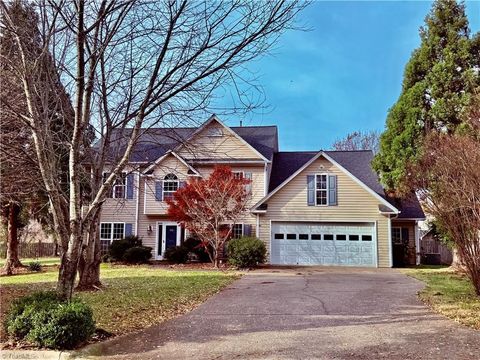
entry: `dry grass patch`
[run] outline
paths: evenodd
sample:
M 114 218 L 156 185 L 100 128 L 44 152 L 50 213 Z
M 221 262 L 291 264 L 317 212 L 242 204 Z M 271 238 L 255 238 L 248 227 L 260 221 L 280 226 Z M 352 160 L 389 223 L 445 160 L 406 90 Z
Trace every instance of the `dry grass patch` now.
M 406 274 L 422 281 L 426 283 L 426 287 L 419 293 L 419 297 L 436 311 L 458 322 L 476 329 L 480 330 L 480 297 L 476 296 L 473 286 L 464 274 L 460 274 L 446 267 L 432 267 L 424 267 L 412 268 L 401 270 Z

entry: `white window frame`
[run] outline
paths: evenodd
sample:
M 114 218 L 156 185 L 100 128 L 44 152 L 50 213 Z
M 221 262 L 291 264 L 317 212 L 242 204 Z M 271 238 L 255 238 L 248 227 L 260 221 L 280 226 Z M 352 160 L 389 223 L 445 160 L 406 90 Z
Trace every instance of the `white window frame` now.
M 245 174 L 244 171 L 232 171 L 233 177 L 236 179 L 243 179 L 245 178 Z M 240 178 L 239 178 L 236 176 L 240 175 Z
M 392 243 L 398 245 L 399 245 L 403 244 L 403 238 L 402 231 L 402 227 L 397 226 L 393 226 L 391 229 Z M 398 229 L 399 231 L 399 235 L 397 243 L 394 238 L 394 230 L 395 230 Z
M 122 224 L 123 226 L 123 234 L 121 238 L 120 239 L 125 237 L 125 231 L 126 223 L 124 222 L 101 222 L 100 225 L 99 232 L 99 236 L 100 240 L 106 241 L 110 241 L 110 243 L 114 240 L 120 240 L 116 238 L 115 239 L 113 238 L 114 232 L 114 228 L 115 224 Z M 111 229 L 109 238 L 102 238 L 102 234 L 101 229 L 103 224 L 109 224 L 111 225 Z
M 315 175 L 315 206 L 319 206 L 323 207 L 328 206 L 329 202 L 329 177 L 328 173 L 318 173 L 316 174 Z M 326 178 L 326 188 L 324 189 L 319 189 L 317 186 L 317 178 L 320 176 L 325 176 Z M 319 204 L 317 200 L 317 193 L 320 191 L 325 191 L 326 193 L 326 203 L 324 204 Z
M 237 239 L 243 237 L 244 235 L 244 223 L 234 223 L 236 224 L 232 225 L 232 234 L 231 234 L 233 239 Z M 235 236 L 235 232 L 234 227 L 236 226 L 241 226 L 241 233 L 239 237 L 237 237 Z
M 163 180 L 162 183 L 162 200 L 168 199 L 167 198 L 165 195 L 166 194 L 170 195 L 169 196 L 168 198 L 171 199 L 173 198 L 173 194 L 178 190 L 179 186 L 179 181 L 178 176 L 172 173 L 168 173 L 170 174 L 165 175 Z M 176 189 L 174 190 L 165 190 L 166 184 L 176 184 Z M 171 175 L 175 176 L 176 180 L 174 179 L 166 179 L 166 178 Z
M 123 179 L 124 184 L 117 184 L 118 178 L 114 180 L 110 193 L 108 197 L 108 198 L 119 199 L 126 199 L 127 197 L 127 172 L 123 172 L 122 171 L 121 176 Z M 123 197 L 119 196 L 117 198 L 116 194 L 116 191 L 115 191 L 117 187 L 123 187 Z M 103 182 L 105 181 L 105 175 L 108 174 L 112 174 L 106 171 L 105 170 L 102 174 Z

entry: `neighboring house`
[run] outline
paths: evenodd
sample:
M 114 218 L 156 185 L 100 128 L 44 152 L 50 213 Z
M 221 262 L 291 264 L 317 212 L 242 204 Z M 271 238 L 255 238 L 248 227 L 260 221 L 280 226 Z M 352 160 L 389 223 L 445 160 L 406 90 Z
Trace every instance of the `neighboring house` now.
M 442 241 L 435 233 L 436 232 L 432 229 L 421 232 L 420 237 L 420 247 L 421 263 L 428 265 L 451 265 L 453 260 L 453 254 L 451 249 L 446 245 Z
M 114 186 L 111 199 L 107 199 L 102 209 L 100 229 L 100 239 L 105 245 L 130 233 L 142 237 L 144 245 L 154 248 L 154 259 L 162 259 L 166 249 L 179 244 L 185 239 L 185 233 L 179 225 L 168 218 L 166 200 L 191 177 L 208 176 L 217 164 L 227 164 L 239 175 L 251 179 L 251 210 L 245 213 L 233 229 L 234 236 L 253 235 L 265 242 L 269 253 L 269 262 L 273 264 L 310 265 L 334 265 L 388 267 L 419 263 L 419 234 L 417 222 L 425 217 L 415 196 L 401 201 L 388 198 L 370 165 L 373 155 L 371 151 L 279 152 L 277 126 L 229 127 L 213 116 L 199 128 L 155 129 L 145 130 L 131 157 L 131 162 L 126 174 Z M 117 139 L 116 152 L 121 153 L 126 141 L 119 132 L 113 136 Z

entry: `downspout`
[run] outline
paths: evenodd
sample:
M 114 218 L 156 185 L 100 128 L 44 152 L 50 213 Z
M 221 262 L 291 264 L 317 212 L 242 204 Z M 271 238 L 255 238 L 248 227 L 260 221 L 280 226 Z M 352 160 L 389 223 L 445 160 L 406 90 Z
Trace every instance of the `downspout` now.
M 264 195 L 262 196 L 266 196 L 267 194 L 268 185 L 267 172 L 267 167 L 268 165 L 265 161 L 264 168 Z
M 419 233 L 418 220 L 416 220 L 414 230 L 415 228 L 415 240 L 416 258 L 416 265 L 420 265 L 421 260 L 420 249 L 420 242 Z
M 260 224 L 259 215 L 257 212 L 256 217 L 256 238 L 258 238 L 259 240 L 260 230 L 259 232 L 260 228 L 259 230 Z
M 139 236 L 139 209 L 140 189 L 140 173 L 138 170 L 136 173 L 137 183 L 136 200 L 135 219 L 135 232 L 134 232 L 136 236 Z

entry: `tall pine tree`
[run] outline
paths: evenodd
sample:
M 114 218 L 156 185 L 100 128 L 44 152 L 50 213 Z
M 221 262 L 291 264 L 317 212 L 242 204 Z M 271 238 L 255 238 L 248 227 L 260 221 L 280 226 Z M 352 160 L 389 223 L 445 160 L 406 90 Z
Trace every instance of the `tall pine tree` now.
M 398 100 L 389 111 L 386 122 L 386 131 L 381 135 L 380 150 L 373 163 L 374 168 L 380 175 L 381 180 L 388 189 L 401 189 L 407 176 L 407 164 L 416 162 L 421 149 L 424 136 L 433 131 L 451 133 L 461 130 L 465 125 L 462 120 L 470 102 L 473 91 L 480 84 L 478 71 L 480 64 L 478 53 L 479 36 L 471 37 L 464 4 L 451 0 L 439 0 L 434 3 L 431 11 L 425 19 L 425 26 L 420 29 L 421 45 L 413 53 L 405 69 L 401 95 Z

